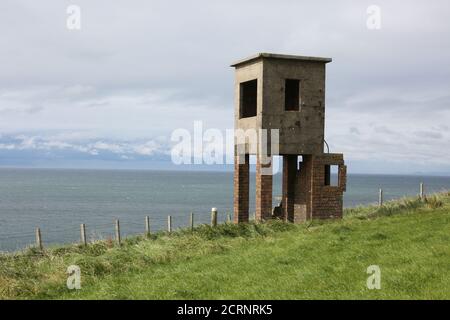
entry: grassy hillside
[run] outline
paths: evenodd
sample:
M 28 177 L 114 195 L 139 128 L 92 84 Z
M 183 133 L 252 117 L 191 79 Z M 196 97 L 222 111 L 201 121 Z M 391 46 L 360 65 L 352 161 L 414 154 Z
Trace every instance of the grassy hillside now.
M 109 241 L 93 243 L 86 248 L 74 245 L 39 252 L 32 249 L 17 254 L 0 256 L 0 298 L 7 299 L 23 298 L 106 299 L 227 299 L 342 299 L 450 299 L 450 192 L 432 197 L 426 203 L 415 199 L 406 199 L 386 204 L 383 208 L 365 207 L 347 210 L 343 220 L 322 222 L 315 221 L 306 225 L 294 225 L 275 221 L 262 224 L 222 225 L 216 228 L 201 226 L 192 232 L 182 230 L 169 235 L 162 233 L 147 239 L 140 237 L 129 239 L 119 248 Z M 82 289 L 70 291 L 66 287 L 66 270 L 69 265 L 79 265 L 82 273 Z M 381 267 L 381 290 L 370 290 L 366 288 L 367 268 L 370 264 Z

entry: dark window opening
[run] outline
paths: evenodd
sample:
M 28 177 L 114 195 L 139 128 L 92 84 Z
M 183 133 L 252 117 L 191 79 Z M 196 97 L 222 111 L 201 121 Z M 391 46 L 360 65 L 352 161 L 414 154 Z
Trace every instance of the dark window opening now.
M 257 79 L 245 82 L 240 84 L 240 117 L 242 118 L 253 117 L 257 115 Z
M 290 79 L 286 79 L 285 82 L 285 110 L 288 111 L 298 111 L 300 108 L 300 80 Z
M 325 165 L 324 176 L 324 185 L 327 186 L 339 186 L 339 176 L 338 172 L 339 170 L 338 165 Z

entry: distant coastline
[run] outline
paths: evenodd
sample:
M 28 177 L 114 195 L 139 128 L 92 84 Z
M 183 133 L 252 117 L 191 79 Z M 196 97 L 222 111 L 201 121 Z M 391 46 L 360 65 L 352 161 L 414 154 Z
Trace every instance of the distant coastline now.
M 116 167 L 112 168 L 96 167 L 48 167 L 12 166 L 0 166 L 0 170 L 49 170 L 62 171 L 66 170 L 75 171 L 133 171 L 149 171 L 172 172 L 209 172 L 213 173 L 228 172 L 233 172 L 233 165 L 222 165 L 219 167 L 226 167 L 223 169 L 215 169 L 210 166 L 190 166 L 192 167 L 186 166 L 176 166 L 172 168 L 159 169 L 155 168 L 126 168 Z M 377 173 L 365 172 L 351 172 L 348 174 L 355 175 L 384 176 L 421 176 L 428 177 L 426 176 L 439 177 L 450 177 L 450 172 L 424 172 L 402 173 L 397 174 L 395 173 L 389 173 L 381 172 Z M 253 169 L 251 172 L 255 172 Z

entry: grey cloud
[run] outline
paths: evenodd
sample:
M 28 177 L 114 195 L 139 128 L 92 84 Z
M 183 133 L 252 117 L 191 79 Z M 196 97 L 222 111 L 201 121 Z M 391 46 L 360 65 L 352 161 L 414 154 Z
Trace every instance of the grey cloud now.
M 193 120 L 203 120 L 206 126 L 224 129 L 233 127 L 233 69 L 228 65 L 235 60 L 257 52 L 266 51 L 307 55 L 331 56 L 334 61 L 327 65 L 327 138 L 336 152 L 344 151 L 349 159 L 365 159 L 369 156 L 412 160 L 411 153 L 421 159 L 437 157 L 446 162 L 438 137 L 431 128 L 438 127 L 441 141 L 449 141 L 450 105 L 450 64 L 444 63 L 450 55 L 450 23 L 447 16 L 450 9 L 450 2 L 443 0 L 435 0 L 432 6 L 423 1 L 410 1 L 406 4 L 385 0 L 376 1 L 382 10 L 382 29 L 375 31 L 366 29 L 366 10 L 369 3 L 358 1 L 245 1 L 151 1 L 137 0 L 132 3 L 102 0 L 76 0 L 82 11 L 82 31 L 68 31 L 65 26 L 66 11 L 69 1 L 49 1 L 3 0 L 0 4 L 0 59 L 0 131 L 4 134 L 42 137 L 50 132 L 61 143 L 82 146 L 100 141 L 118 146 L 124 141 L 150 141 L 156 136 L 169 136 L 171 131 L 177 128 L 191 129 Z M 414 132 L 430 132 L 419 138 Z
M 443 138 L 443 134 L 438 132 L 428 131 L 417 131 L 413 133 L 420 138 L 438 139 L 440 139 L 439 140 Z
M 374 132 L 377 133 L 385 134 L 390 135 L 396 136 L 400 135 L 400 133 L 393 130 L 385 126 L 377 126 L 374 128 Z
M 352 134 L 359 135 L 361 134 L 358 128 L 356 127 L 350 127 L 349 132 Z

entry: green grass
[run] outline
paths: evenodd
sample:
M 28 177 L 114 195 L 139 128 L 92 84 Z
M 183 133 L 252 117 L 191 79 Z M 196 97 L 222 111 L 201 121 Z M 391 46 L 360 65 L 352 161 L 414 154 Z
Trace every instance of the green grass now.
M 415 199 L 404 199 L 387 203 L 383 208 L 365 207 L 346 210 L 344 219 L 335 221 L 315 221 L 300 226 L 273 220 L 263 224 L 221 225 L 216 228 L 201 225 L 193 232 L 182 230 L 169 235 L 160 233 L 149 239 L 138 237 L 127 239 L 120 248 L 107 241 L 100 241 L 86 247 L 72 246 L 51 249 L 41 252 L 31 249 L 21 253 L 0 255 L 0 298 L 7 299 L 254 299 L 450 299 L 450 192 L 430 197 L 425 203 Z M 82 290 L 69 290 L 66 286 L 66 268 L 73 264 L 80 266 L 82 273 Z M 367 269 L 371 264 L 381 267 L 381 290 L 369 290 L 366 285 Z

